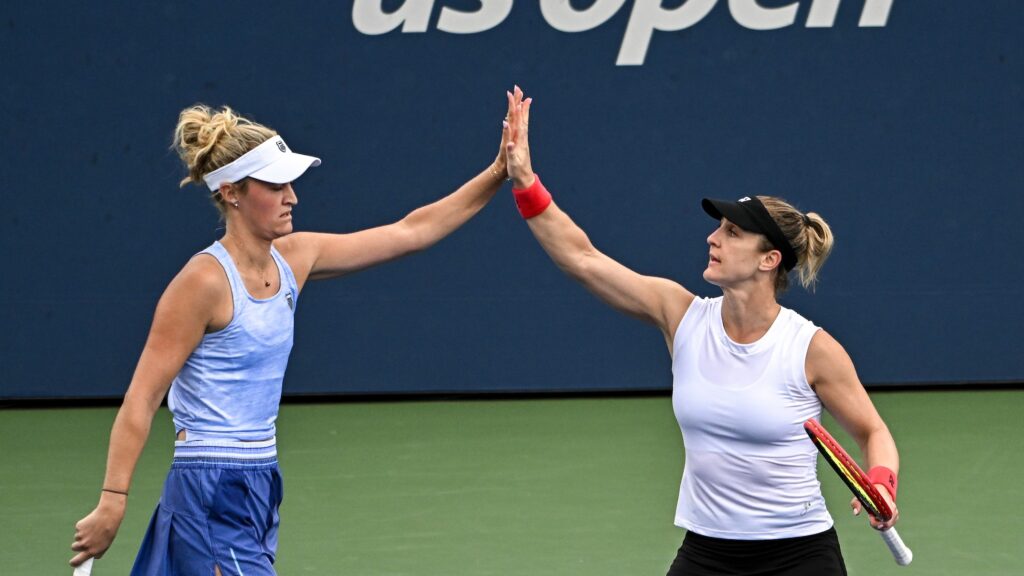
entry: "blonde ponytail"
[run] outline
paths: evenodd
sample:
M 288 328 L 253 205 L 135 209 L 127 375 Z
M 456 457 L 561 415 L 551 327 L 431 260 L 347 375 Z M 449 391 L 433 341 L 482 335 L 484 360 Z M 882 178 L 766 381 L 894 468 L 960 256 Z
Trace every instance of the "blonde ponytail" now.
M 797 268 L 799 280 L 803 287 L 812 291 L 816 285 L 820 271 L 831 252 L 834 243 L 834 239 L 830 227 L 819 214 L 811 212 L 806 214 L 805 225 L 803 229 L 804 242 L 805 246 L 804 250 L 798 252 L 799 256 Z
M 797 263 L 795 267 L 800 283 L 805 289 L 813 291 L 819 278 L 819 274 L 833 247 L 834 239 L 830 227 L 820 215 L 812 212 L 805 215 L 783 199 L 769 196 L 758 196 L 791 245 L 797 256 Z M 789 285 L 788 274 L 779 267 L 775 282 L 775 293 L 780 294 L 786 291 Z M 765 249 L 771 249 L 770 243 Z

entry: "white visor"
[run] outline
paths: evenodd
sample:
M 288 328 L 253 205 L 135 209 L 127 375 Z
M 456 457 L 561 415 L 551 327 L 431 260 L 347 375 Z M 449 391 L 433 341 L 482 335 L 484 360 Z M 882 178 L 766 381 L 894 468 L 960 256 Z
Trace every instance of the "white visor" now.
M 247 177 L 251 177 L 263 181 L 276 184 L 290 183 L 298 178 L 310 167 L 320 166 L 321 162 L 319 158 L 291 152 L 281 136 L 276 135 L 227 165 L 205 175 L 203 179 L 211 191 L 217 191 L 222 183 L 236 183 Z

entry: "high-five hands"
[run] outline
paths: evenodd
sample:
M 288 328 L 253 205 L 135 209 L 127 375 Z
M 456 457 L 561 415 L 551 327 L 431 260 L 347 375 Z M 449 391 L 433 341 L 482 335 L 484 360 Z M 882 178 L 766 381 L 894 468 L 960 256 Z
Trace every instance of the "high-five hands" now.
M 503 141 L 505 145 L 506 158 L 508 175 L 512 179 L 514 188 L 524 189 L 530 187 L 533 183 L 535 178 L 531 163 L 528 136 L 529 115 L 532 98 L 523 99 L 523 91 L 516 85 L 513 92 L 507 92 L 508 106 L 508 115 L 506 120 L 503 124 Z

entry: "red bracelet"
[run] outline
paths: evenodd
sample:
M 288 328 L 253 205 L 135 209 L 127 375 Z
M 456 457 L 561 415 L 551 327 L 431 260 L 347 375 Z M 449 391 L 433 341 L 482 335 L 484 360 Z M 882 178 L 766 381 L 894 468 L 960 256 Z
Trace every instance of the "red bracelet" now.
M 885 486 L 894 502 L 896 499 L 898 481 L 896 473 L 892 470 L 883 466 L 875 466 L 868 471 L 867 475 L 872 484 L 880 484 Z
M 552 200 L 552 196 L 546 189 L 542 183 L 538 175 L 534 174 L 535 182 L 527 188 L 523 189 L 513 188 L 512 192 L 518 209 L 524 219 L 530 219 L 542 213 L 550 204 Z

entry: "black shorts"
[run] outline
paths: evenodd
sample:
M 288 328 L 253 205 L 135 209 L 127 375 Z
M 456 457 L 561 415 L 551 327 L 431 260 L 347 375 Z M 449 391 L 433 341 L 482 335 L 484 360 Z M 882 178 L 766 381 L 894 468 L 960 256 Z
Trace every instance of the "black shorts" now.
M 835 528 L 830 528 L 824 532 L 809 536 L 769 540 L 734 540 L 709 537 L 687 531 L 677 555 L 666 576 L 847 576 Z

